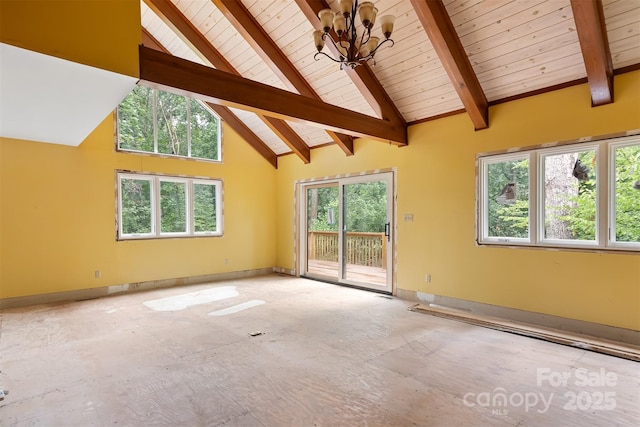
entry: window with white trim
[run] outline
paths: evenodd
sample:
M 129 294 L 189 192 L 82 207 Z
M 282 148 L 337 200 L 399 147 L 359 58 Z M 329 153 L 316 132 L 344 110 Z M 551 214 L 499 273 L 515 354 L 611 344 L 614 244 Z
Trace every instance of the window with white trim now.
M 483 244 L 496 244 L 603 249 L 640 250 L 640 136 L 635 136 L 580 143 L 479 157 L 478 220 L 478 243 Z
M 203 179 L 119 172 L 117 176 L 118 192 L 117 202 L 118 214 L 118 239 L 159 238 L 166 237 L 213 236 L 222 235 L 222 184 L 220 180 Z
M 138 86 L 119 104 L 117 111 L 117 150 L 150 153 L 218 161 L 220 160 L 221 131 L 219 118 L 201 101 L 187 97 L 142 86 Z

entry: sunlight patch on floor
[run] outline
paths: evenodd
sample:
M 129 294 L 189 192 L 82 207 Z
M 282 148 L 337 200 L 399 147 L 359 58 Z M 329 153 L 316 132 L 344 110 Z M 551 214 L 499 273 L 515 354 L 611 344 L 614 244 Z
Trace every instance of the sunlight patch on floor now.
M 156 311 L 176 311 L 183 310 L 189 307 L 226 299 L 238 296 L 239 294 L 235 286 L 221 286 L 200 291 L 147 301 L 142 304 Z

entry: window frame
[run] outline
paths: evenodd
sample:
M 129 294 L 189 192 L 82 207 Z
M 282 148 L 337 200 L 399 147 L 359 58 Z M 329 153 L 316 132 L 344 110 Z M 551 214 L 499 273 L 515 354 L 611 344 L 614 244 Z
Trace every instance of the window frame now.
M 600 172 L 602 159 L 601 152 L 601 144 L 583 144 L 571 144 L 557 147 L 535 150 L 534 155 L 536 156 L 537 172 L 534 177 L 538 191 L 536 195 L 536 210 L 535 212 L 537 220 L 536 241 L 539 245 L 550 247 L 557 247 L 596 248 L 600 247 L 602 233 L 599 226 L 602 217 L 598 201 L 601 197 L 601 179 L 603 175 Z M 545 158 L 550 156 L 590 151 L 595 150 L 596 162 L 596 211 L 595 240 L 563 239 L 553 239 L 545 237 L 546 203 L 546 196 L 543 183 L 545 179 Z
M 116 140 L 115 143 L 117 152 L 141 154 L 172 158 L 189 159 L 200 161 L 218 163 L 222 163 L 222 138 L 223 128 L 221 118 L 209 107 L 202 101 L 195 98 L 169 92 L 161 91 L 186 98 L 187 118 L 188 125 L 186 129 L 187 133 L 187 155 L 165 153 L 159 152 L 158 139 L 158 125 L 157 104 L 158 92 L 161 90 L 138 84 L 152 91 L 153 105 L 152 111 L 153 117 L 153 151 L 148 151 L 125 148 L 120 148 L 120 134 L 119 105 L 115 111 Z M 200 157 L 192 156 L 192 142 L 191 137 L 192 133 L 191 124 L 191 100 L 198 102 L 201 106 L 205 110 L 214 117 L 218 124 L 217 138 L 216 142 L 217 148 L 217 159 L 211 159 Z
M 561 249 L 595 251 L 619 251 L 636 252 L 640 251 L 640 242 L 616 242 L 616 165 L 615 150 L 624 147 L 640 145 L 640 133 L 628 133 L 623 135 L 597 138 L 583 138 L 579 140 L 562 143 L 556 143 L 492 153 L 477 153 L 476 196 L 476 244 L 482 246 L 535 247 Z M 594 149 L 596 158 L 596 213 L 595 240 L 561 239 L 545 239 L 545 159 L 550 156 L 569 153 L 589 151 Z M 488 237 L 489 225 L 488 165 L 529 158 L 529 238 Z
M 489 180 L 485 178 L 480 180 L 481 189 L 480 206 L 480 212 L 483 213 L 480 217 L 480 225 L 479 230 L 483 243 L 503 244 L 514 245 L 527 245 L 531 239 L 532 233 L 532 212 L 531 208 L 532 188 L 532 177 L 530 172 L 528 177 L 529 185 L 529 212 L 528 216 L 529 224 L 527 238 L 496 236 L 489 236 L 489 218 L 487 213 L 489 208 L 489 198 L 488 194 L 489 188 Z M 489 165 L 498 163 L 509 162 L 520 160 L 529 160 L 529 168 L 531 168 L 531 154 L 519 152 L 517 153 L 509 153 L 488 161 L 481 160 L 481 167 L 480 172 L 482 177 L 487 177 Z
M 636 242 L 625 242 L 616 240 L 616 224 L 617 220 L 616 209 L 616 191 L 617 187 L 616 170 L 616 161 L 615 150 L 618 148 L 640 145 L 640 134 L 633 137 L 622 138 L 609 144 L 607 152 L 608 158 L 608 165 L 610 173 L 608 177 L 608 200 L 607 211 L 609 222 L 607 232 L 607 242 L 609 246 L 615 249 L 628 250 L 640 250 L 640 243 Z M 638 196 L 640 198 L 640 190 Z
M 210 237 L 223 237 L 223 183 L 222 179 L 203 178 L 125 171 L 116 171 L 116 241 L 131 240 L 175 238 Z M 151 233 L 124 233 L 122 229 L 123 224 L 122 215 L 122 179 L 144 180 L 150 182 L 151 222 Z M 186 232 L 162 232 L 161 203 L 161 182 L 174 182 L 185 183 L 185 192 Z M 194 184 L 209 185 L 214 187 L 216 222 L 216 231 L 195 231 L 194 192 Z

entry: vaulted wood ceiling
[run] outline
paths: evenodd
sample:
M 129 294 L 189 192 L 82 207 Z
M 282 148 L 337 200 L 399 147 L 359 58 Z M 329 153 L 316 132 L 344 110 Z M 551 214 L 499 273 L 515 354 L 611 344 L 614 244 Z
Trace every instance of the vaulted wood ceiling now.
M 174 87 L 207 100 L 212 109 L 275 167 L 278 155 L 295 154 L 305 163 L 311 162 L 310 148 L 336 143 L 346 155 L 353 155 L 353 136 L 365 136 L 402 146 L 407 143 L 407 125 L 467 111 L 470 125 L 479 131 L 490 126 L 488 110 L 494 103 L 588 81 L 594 107 L 613 102 L 613 74 L 640 68 L 640 2 L 636 0 L 374 0 L 379 16 L 390 14 L 397 16 L 394 32 L 395 47 L 381 49 L 376 55 L 376 64 L 344 70 L 325 57 L 315 62 L 312 31 L 320 26 L 317 12 L 326 7 L 337 10 L 340 0 L 142 0 L 143 47 L 141 51 L 141 79 L 158 87 Z

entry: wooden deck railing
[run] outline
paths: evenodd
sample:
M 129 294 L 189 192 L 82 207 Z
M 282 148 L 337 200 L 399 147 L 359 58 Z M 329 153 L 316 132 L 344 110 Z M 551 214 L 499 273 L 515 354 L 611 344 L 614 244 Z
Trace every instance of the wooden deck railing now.
M 347 264 L 386 268 L 387 243 L 387 239 L 384 233 L 358 232 L 346 232 L 346 260 Z M 338 231 L 310 231 L 308 234 L 308 258 L 312 259 L 328 261 L 338 261 Z

